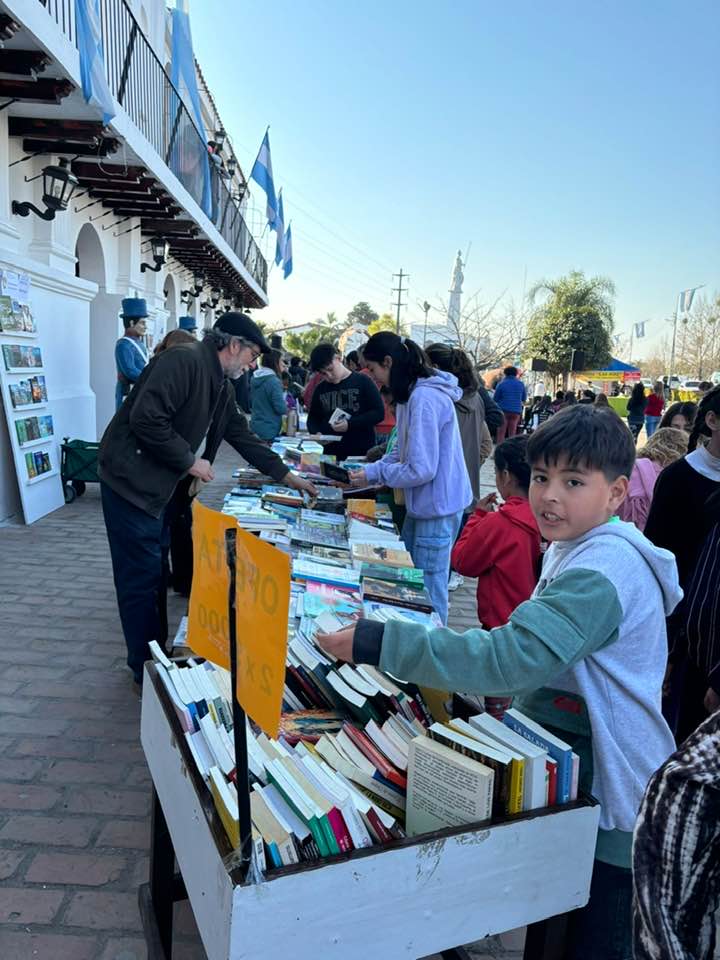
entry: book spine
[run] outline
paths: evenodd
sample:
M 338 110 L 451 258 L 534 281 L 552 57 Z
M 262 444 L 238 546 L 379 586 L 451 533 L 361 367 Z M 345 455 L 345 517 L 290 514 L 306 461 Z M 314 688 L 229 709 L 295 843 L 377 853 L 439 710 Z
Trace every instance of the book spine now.
M 506 713 L 503 719 L 504 723 L 524 738 L 547 752 L 558 764 L 558 779 L 557 802 L 562 803 L 568 802 L 570 798 L 572 772 L 571 749 L 563 750 L 548 741 L 512 716 Z
M 548 774 L 548 805 L 553 806 L 557 800 L 557 777 L 558 765 L 549 758 L 546 762 L 546 767 Z
M 334 807 L 328 812 L 327 817 L 339 849 L 342 853 L 353 851 L 354 845 L 342 813 L 337 807 Z
M 514 813 L 521 812 L 523 808 L 523 803 L 525 772 L 525 761 L 512 759 L 511 764 L 510 795 L 508 809 L 508 813 Z
M 369 822 L 380 843 L 384 845 L 393 842 L 393 836 L 386 828 L 380 819 L 376 811 L 371 806 L 366 815 Z

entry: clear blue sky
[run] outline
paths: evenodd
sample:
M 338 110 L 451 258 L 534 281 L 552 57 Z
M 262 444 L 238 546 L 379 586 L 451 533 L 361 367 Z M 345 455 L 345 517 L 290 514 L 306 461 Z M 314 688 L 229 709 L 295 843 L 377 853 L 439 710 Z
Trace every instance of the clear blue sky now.
M 361 5 L 332 0 L 276 0 L 271 4 L 218 0 L 191 0 L 190 11 L 195 51 L 247 174 L 266 127 L 269 123 L 276 187 L 284 186 L 286 220 L 293 219 L 295 273 L 285 282 L 276 268 L 271 274 L 269 320 L 300 323 L 334 309 L 341 315 L 362 298 L 382 312 L 389 307 L 392 271 L 410 272 L 409 320 L 420 316 L 416 301 L 446 296 L 455 252 L 473 242 L 464 284 L 466 295 L 479 289 L 488 301 L 505 290 L 520 301 L 526 267 L 528 283 L 575 268 L 611 276 L 618 286 L 616 330 L 623 333 L 634 320 L 651 319 L 652 340 L 664 333 L 679 290 L 702 283 L 720 290 L 720 96 L 716 64 L 720 41 L 720 4 L 715 0 L 583 3 L 556 0 L 497 4 L 484 0 L 369 0 Z

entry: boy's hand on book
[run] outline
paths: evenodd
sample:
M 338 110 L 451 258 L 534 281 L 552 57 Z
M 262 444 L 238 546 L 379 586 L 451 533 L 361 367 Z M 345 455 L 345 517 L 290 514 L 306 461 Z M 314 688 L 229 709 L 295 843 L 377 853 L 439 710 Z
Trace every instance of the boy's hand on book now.
M 344 419 L 341 419 L 331 424 L 333 431 L 340 433 L 345 433 L 348 429 L 348 421 Z
M 321 649 L 340 660 L 351 663 L 353 662 L 352 655 L 355 626 L 354 624 L 334 633 L 323 634 L 318 632 L 314 637 Z
M 351 486 L 360 487 L 367 486 L 368 483 L 364 469 L 349 470 Z

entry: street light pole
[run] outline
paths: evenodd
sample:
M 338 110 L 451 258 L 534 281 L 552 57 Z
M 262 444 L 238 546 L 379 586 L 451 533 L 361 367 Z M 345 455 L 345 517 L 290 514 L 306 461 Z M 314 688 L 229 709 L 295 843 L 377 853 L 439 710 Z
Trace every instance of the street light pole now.
M 677 326 L 679 310 L 679 302 L 680 298 L 678 296 L 678 302 L 676 306 L 673 323 L 673 331 L 670 362 L 669 382 L 672 386 L 672 380 L 675 363 L 676 343 Z
M 422 308 L 424 312 L 424 323 L 423 344 L 425 348 L 427 337 L 428 313 L 431 308 L 431 304 L 426 300 L 422 303 Z

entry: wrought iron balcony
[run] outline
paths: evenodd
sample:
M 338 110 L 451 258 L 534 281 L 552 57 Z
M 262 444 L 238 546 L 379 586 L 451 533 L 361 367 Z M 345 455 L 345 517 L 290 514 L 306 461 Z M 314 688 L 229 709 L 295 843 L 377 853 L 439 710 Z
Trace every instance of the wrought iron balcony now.
M 187 191 L 207 215 L 258 285 L 267 291 L 267 263 L 246 224 L 237 201 L 233 200 L 227 183 L 219 174 L 209 155 L 205 138 L 140 27 L 125 0 L 100 0 L 101 20 L 107 77 L 111 94 Z M 38 0 L 68 39 L 76 45 L 74 0 Z

